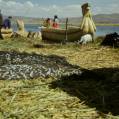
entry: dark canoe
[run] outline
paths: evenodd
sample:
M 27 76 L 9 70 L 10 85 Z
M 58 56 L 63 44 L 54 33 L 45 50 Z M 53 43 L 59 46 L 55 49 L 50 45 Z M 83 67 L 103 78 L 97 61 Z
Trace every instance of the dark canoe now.
M 42 38 L 44 40 L 58 42 L 63 42 L 66 38 L 66 30 L 65 29 L 61 29 L 47 28 L 41 28 Z M 82 36 L 82 32 L 80 28 L 78 27 L 71 27 L 67 29 L 67 40 L 68 42 L 72 42 L 80 40 L 81 36 Z

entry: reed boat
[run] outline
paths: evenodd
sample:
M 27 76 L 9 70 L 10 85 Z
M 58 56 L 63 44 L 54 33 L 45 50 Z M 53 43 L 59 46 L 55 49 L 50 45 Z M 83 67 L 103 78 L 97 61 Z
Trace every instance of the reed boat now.
M 49 28 L 41 28 L 42 38 L 42 40 L 46 40 L 50 42 L 50 41 L 53 42 L 62 42 L 66 40 L 68 42 L 72 42 L 80 40 L 81 36 L 83 35 L 82 30 L 78 27 L 70 27 L 66 30 L 67 29 L 61 29 L 57 28 L 59 29 Z
M 90 5 L 87 3 L 86 3 L 81 6 L 82 10 L 83 17 L 80 25 L 80 29 L 79 27 L 75 27 L 69 26 L 68 22 L 68 18 L 66 18 L 65 29 L 61 29 L 45 28 L 41 28 L 42 38 L 44 40 L 59 42 L 63 42 L 65 40 L 71 42 L 77 41 L 80 40 L 83 35 L 90 34 L 92 35 L 93 34 L 96 32 L 96 27 L 93 21 L 90 9 Z
M 6 29 L 2 28 L 1 30 L 1 34 L 3 38 L 10 38 L 13 34 L 13 30 L 11 29 Z

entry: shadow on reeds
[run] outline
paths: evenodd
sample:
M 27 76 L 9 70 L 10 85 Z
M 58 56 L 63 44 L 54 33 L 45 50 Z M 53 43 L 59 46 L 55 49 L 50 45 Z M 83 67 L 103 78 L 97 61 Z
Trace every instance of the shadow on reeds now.
M 68 77 L 63 77 L 59 80 L 52 82 L 50 86 L 52 87 L 50 88 L 59 88 L 66 92 L 72 96 L 75 96 L 79 98 L 87 105 L 90 107 L 95 107 L 98 111 L 106 114 L 110 112 L 114 115 L 119 115 L 119 68 L 104 68 L 100 69 L 96 69 L 89 71 L 84 71 L 81 76 L 77 75 L 73 75 Z

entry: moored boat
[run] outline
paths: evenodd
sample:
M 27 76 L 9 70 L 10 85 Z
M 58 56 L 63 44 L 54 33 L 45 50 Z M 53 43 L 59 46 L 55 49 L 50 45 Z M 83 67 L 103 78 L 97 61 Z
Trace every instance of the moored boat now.
M 68 24 L 68 17 L 66 20 L 66 25 L 65 29 L 53 28 L 41 28 L 42 38 L 44 40 L 59 42 L 65 42 L 63 41 L 72 42 L 80 40 L 83 35 L 89 34 L 91 35 L 93 40 L 94 40 L 94 35 L 96 31 L 96 27 L 93 21 L 92 16 L 90 10 L 90 5 L 87 3 L 86 3 L 82 5 L 82 11 L 83 17 L 81 22 L 80 27 L 69 27 Z
M 43 40 L 46 40 L 50 42 L 50 41 L 57 42 L 62 42 L 66 40 L 68 41 L 66 42 L 72 42 L 80 40 L 80 39 L 82 35 L 83 34 L 81 29 L 78 27 L 74 28 L 76 27 L 71 27 L 66 30 L 67 29 L 61 29 L 47 28 L 43 28 L 41 29 L 42 37 Z

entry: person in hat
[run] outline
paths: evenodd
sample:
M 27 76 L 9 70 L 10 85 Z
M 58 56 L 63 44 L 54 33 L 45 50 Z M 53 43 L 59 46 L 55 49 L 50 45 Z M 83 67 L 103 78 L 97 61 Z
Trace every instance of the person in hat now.
M 59 20 L 57 15 L 55 15 L 53 21 L 53 28 L 59 28 Z

